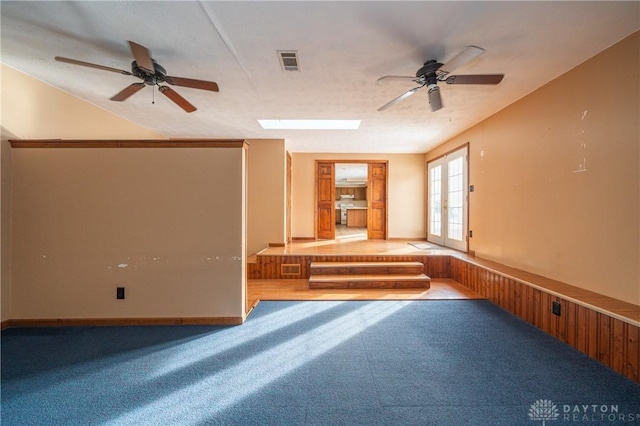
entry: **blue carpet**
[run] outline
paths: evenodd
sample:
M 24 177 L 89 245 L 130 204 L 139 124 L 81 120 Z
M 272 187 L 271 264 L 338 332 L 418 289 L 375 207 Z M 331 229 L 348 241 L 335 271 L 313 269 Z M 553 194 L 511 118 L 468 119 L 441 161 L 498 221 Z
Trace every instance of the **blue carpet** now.
M 536 425 L 579 424 L 640 424 L 640 385 L 632 382 L 484 300 L 438 301 L 260 302 L 244 325 L 227 327 L 202 326 L 19 328 L 2 331 L 2 425 L 379 425 Z

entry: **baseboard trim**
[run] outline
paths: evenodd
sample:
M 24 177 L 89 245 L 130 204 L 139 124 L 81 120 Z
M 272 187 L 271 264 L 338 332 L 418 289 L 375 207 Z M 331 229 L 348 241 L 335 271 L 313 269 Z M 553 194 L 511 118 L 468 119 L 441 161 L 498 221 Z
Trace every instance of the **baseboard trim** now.
M 241 325 L 245 320 L 241 317 L 180 317 L 176 318 L 94 318 L 84 319 L 80 318 L 46 319 L 10 319 L 2 322 L 2 329 L 13 327 L 53 327 L 92 326 L 127 326 L 166 325 Z
M 287 245 L 283 242 L 270 242 L 269 244 L 268 242 L 268 247 L 272 248 L 273 247 L 284 247 Z
M 315 241 L 315 238 L 313 237 L 292 237 L 292 241 Z

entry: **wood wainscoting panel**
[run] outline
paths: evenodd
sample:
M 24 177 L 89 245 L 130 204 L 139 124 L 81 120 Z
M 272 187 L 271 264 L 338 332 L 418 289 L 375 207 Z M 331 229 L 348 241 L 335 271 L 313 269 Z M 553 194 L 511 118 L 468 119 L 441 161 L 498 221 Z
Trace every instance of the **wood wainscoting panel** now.
M 488 299 L 492 302 L 561 341 L 566 343 L 633 381 L 640 383 L 640 328 L 632 320 L 626 321 L 588 304 L 562 297 L 551 290 L 547 291 L 537 283 L 529 283 L 453 256 L 450 261 L 451 278 Z M 553 301 L 560 304 L 560 316 L 553 314 L 552 309 Z M 625 302 L 618 302 L 622 310 L 630 309 Z M 602 296 L 605 305 L 614 304 L 609 298 Z M 593 295 L 589 294 L 590 300 L 593 300 Z
M 625 338 L 626 356 L 624 360 L 625 367 L 624 365 L 625 376 L 640 383 L 640 328 L 626 323 L 626 333 Z
M 387 261 L 400 262 L 420 262 L 424 264 L 424 273 L 432 278 L 448 278 L 451 276 L 450 257 L 446 255 L 414 255 L 400 256 L 396 255 L 392 256 L 376 255 L 337 255 L 333 256 L 329 255 L 257 255 L 255 263 L 248 264 L 248 279 L 290 279 L 303 278 L 308 279 L 311 273 L 309 265 L 313 262 L 339 262 L 343 261 L 356 262 L 383 262 Z M 299 265 L 299 275 L 291 276 L 293 275 L 282 274 L 282 265 L 290 265 L 292 264 Z

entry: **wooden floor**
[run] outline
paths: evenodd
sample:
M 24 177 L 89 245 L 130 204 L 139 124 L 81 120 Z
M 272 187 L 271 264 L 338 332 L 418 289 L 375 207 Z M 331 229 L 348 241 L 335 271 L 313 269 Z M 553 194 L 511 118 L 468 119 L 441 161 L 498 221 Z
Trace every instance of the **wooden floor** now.
M 265 255 L 303 255 L 307 254 L 320 255 L 395 255 L 454 254 L 452 253 L 460 254 L 460 252 L 422 241 L 416 240 L 369 240 L 364 236 L 360 235 L 349 238 L 339 238 L 335 240 L 303 241 L 295 242 L 287 244 L 283 247 L 270 247 L 263 250 L 258 254 Z M 418 247 L 412 244 L 420 245 Z
M 272 247 L 264 250 L 259 254 L 274 255 L 392 255 L 452 255 L 465 258 L 472 263 L 480 266 L 487 270 L 500 273 L 502 276 L 526 283 L 530 286 L 555 296 L 560 297 L 621 320 L 640 327 L 640 309 L 637 305 L 592 292 L 591 291 L 479 258 L 468 257 L 460 252 L 418 240 L 367 240 L 366 236 L 352 238 L 331 240 L 293 242 L 283 247 Z M 404 298 L 419 299 L 440 299 L 485 298 L 455 281 L 448 279 L 432 279 L 431 289 L 410 291 L 406 290 L 351 290 L 331 291 L 311 290 L 305 287 L 306 280 L 248 280 L 248 297 L 251 304 L 258 299 L 267 300 L 317 300 L 334 298 L 355 299 L 400 299 Z
M 362 239 L 367 237 L 367 227 L 347 227 L 346 225 L 336 224 L 335 231 L 336 235 L 336 239 L 353 238 L 358 238 Z
M 309 289 L 308 281 L 303 279 L 287 280 L 248 280 L 248 294 L 249 306 L 253 307 L 259 300 L 433 300 L 440 299 L 444 300 L 461 299 L 484 299 L 481 296 L 451 279 L 432 279 L 430 289 L 335 289 L 328 290 L 316 289 Z
M 307 280 L 303 279 L 271 280 L 248 280 L 248 293 L 249 309 L 262 300 L 411 300 L 460 299 L 483 299 L 483 297 L 451 279 L 442 278 L 431 280 L 431 289 L 334 289 L 328 290 L 310 289 Z M 449 254 L 455 251 L 421 241 L 405 240 L 368 240 L 363 235 L 350 238 L 338 238 L 334 240 L 294 242 L 283 247 L 270 247 L 259 253 L 263 255 L 299 255 L 303 254 L 323 255 L 391 255 L 426 254 Z

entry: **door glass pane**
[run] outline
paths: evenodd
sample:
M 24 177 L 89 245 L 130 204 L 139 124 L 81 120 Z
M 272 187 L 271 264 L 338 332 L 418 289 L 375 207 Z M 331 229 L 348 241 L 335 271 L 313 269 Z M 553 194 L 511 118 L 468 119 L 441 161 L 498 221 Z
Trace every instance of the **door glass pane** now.
M 442 166 L 438 165 L 430 169 L 430 192 L 429 190 L 430 198 L 429 202 L 430 212 L 429 219 L 430 217 L 429 230 L 430 234 L 438 236 L 442 235 L 441 201 L 442 197 Z
M 463 157 L 459 157 L 448 162 L 448 209 L 447 238 L 459 241 L 463 240 L 463 199 L 464 195 L 463 186 Z

